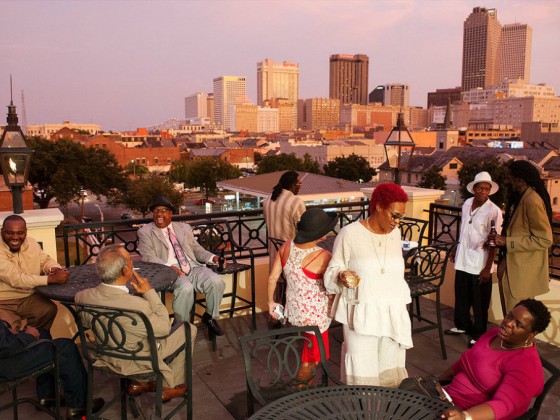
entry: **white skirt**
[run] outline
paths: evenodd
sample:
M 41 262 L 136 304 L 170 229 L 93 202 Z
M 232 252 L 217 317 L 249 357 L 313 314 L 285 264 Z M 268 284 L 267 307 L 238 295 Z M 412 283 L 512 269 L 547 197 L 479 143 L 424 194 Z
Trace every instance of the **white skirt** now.
M 342 345 L 341 366 L 341 380 L 348 385 L 366 385 L 396 388 L 408 375 L 405 367 L 406 349 L 390 338 L 359 334 L 349 329 L 347 325 L 343 325 L 344 329 L 344 341 Z

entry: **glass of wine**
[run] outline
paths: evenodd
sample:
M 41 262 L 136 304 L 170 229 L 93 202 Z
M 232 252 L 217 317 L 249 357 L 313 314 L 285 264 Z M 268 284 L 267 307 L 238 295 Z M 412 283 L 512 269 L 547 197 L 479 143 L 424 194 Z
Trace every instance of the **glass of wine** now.
M 342 273 L 349 287 L 345 287 L 345 293 L 347 301 L 351 305 L 355 305 L 359 303 L 358 298 L 358 286 L 360 282 L 360 277 L 353 271 L 348 270 Z

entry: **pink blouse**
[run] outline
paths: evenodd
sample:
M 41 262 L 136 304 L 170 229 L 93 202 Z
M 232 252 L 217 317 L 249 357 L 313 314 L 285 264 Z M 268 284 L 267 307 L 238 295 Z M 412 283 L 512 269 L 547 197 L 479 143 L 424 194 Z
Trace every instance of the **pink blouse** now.
M 541 362 L 535 345 L 528 348 L 505 351 L 494 350 L 489 347 L 491 340 L 499 333 L 499 328 L 493 328 L 484 334 L 471 349 L 464 352 L 459 359 L 452 367 L 455 375 L 450 385 L 444 387 L 457 407 L 464 410 L 483 403 L 490 405 L 494 411 L 496 419 L 513 419 L 526 412 L 533 398 L 537 396 L 543 391 L 544 383 L 544 376 Z

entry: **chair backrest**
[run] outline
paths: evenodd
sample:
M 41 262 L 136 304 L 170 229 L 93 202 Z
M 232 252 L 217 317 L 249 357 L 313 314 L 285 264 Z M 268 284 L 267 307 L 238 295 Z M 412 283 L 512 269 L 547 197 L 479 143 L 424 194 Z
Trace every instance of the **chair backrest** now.
M 13 411 L 13 418 L 18 419 L 18 405 L 24 403 L 29 403 L 35 406 L 36 409 L 44 412 L 57 419 L 60 407 L 59 388 L 59 364 L 58 353 L 54 341 L 46 339 L 39 339 L 27 345 L 23 351 L 10 356 L 5 357 L 2 361 L 4 366 L 21 366 L 26 369 L 26 374 L 0 383 L 0 396 L 12 390 L 12 401 L 0 406 L 0 412 L 12 407 Z M 21 398 L 17 398 L 16 388 L 31 379 L 36 378 L 49 372 L 55 378 L 54 383 L 55 408 L 54 411 L 41 405 L 35 399 L 27 397 Z M 51 354 L 52 358 L 49 359 L 44 356 L 45 361 L 36 365 L 33 369 L 22 365 L 22 360 L 30 359 L 24 354 L 33 352 L 36 354 L 41 353 L 42 355 Z
M 518 417 L 518 419 L 537 419 L 539 413 L 542 405 L 547 395 L 551 390 L 554 385 L 560 380 L 560 370 L 550 362 L 541 356 L 540 359 L 546 374 L 548 371 L 548 378 L 545 382 L 543 391 L 535 400 L 532 405 L 527 412 L 522 416 Z
M 408 241 L 416 241 L 420 246 L 423 240 L 425 231 L 428 225 L 428 221 L 420 219 L 412 218 L 407 218 L 399 221 L 399 227 L 401 231 L 401 239 Z
M 245 365 L 248 399 L 250 415 L 252 410 L 252 398 L 256 399 L 262 406 L 282 396 L 307 389 L 312 385 L 297 379 L 297 375 L 302 363 L 302 352 L 303 346 L 311 346 L 311 339 L 304 332 L 315 336 L 318 343 L 321 362 L 317 368 L 321 373 L 321 382 L 312 386 L 328 386 L 328 378 L 338 383 L 335 377 L 330 371 L 320 330 L 317 326 L 293 327 L 262 331 L 253 334 L 240 337 L 240 341 Z
M 270 237 L 269 235 L 268 240 L 268 242 L 273 246 L 276 252 L 278 252 L 285 242 L 286 241 L 281 239 Z
M 134 361 L 136 362 L 143 361 L 151 364 L 154 373 L 160 373 L 155 335 L 151 324 L 147 316 L 141 311 L 75 303 L 65 303 L 65 305 L 72 313 L 76 322 L 81 343 L 83 357 L 92 365 L 97 359 L 109 360 L 114 359 Z M 88 329 L 92 336 L 91 340 L 88 335 Z M 130 333 L 135 330 L 139 333 Z
M 418 247 L 409 251 L 405 257 L 405 267 L 410 270 L 411 277 L 417 277 L 418 281 L 425 282 L 431 282 L 440 287 L 444 280 L 450 251 L 450 246 L 438 245 L 427 245 Z

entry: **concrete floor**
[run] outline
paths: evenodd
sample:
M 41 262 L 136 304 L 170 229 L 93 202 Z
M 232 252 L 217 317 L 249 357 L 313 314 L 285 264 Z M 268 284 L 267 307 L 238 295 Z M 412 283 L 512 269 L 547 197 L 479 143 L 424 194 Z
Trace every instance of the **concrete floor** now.
M 193 369 L 194 419 L 247 419 L 245 372 L 238 337 L 250 333 L 250 317 L 244 316 L 220 321 L 226 334 L 218 339 L 218 351 L 212 352 L 206 329 L 201 327 L 195 344 Z M 446 336 L 445 341 L 449 359 L 443 360 L 441 356 L 437 329 L 413 335 L 414 348 L 407 352 L 407 367 L 410 375 L 436 375 L 453 363 L 467 347 L 466 337 L 461 336 Z M 557 384 L 546 400 L 539 416 L 543 420 L 559 418 L 560 408 L 560 384 Z M 118 381 L 112 376 L 95 376 L 95 396 L 108 399 L 118 390 Z M 337 375 L 340 362 L 340 347 L 342 340 L 342 328 L 334 327 L 330 331 L 331 360 Z M 556 365 L 560 367 L 560 349 L 549 344 L 539 343 L 539 350 L 542 355 Z M 52 418 L 28 405 L 22 405 L 19 410 L 20 418 L 38 420 Z M 143 417 L 148 419 L 153 398 L 149 394 L 141 397 L 139 401 L 144 411 Z M 453 308 L 445 308 L 444 313 L 444 328 L 452 327 Z M 34 396 L 34 383 L 28 383 L 20 388 L 19 395 Z M 432 301 L 422 300 L 423 313 L 429 317 L 433 314 L 433 305 Z M 117 419 L 121 417 L 118 405 L 105 414 L 106 419 Z M 267 323 L 264 315 L 259 314 L 257 321 L 257 329 L 267 329 Z M 9 411 L 3 411 L 0 415 L 0 419 L 9 419 L 13 414 Z M 173 401 L 164 405 L 165 413 L 173 408 Z M 185 419 L 187 414 L 184 410 L 174 418 Z M 1 395 L 0 405 L 8 401 L 8 395 Z

